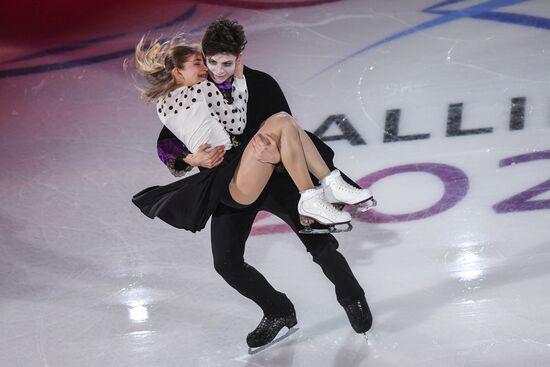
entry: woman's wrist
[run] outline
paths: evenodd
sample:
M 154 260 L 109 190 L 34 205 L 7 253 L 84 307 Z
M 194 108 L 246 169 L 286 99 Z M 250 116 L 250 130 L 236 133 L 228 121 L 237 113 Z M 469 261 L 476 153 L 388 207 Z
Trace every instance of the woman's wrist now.
M 192 153 L 188 153 L 190 154 L 186 154 L 183 158 L 182 156 L 182 160 L 190 166 L 195 166 L 194 161 L 194 155 Z

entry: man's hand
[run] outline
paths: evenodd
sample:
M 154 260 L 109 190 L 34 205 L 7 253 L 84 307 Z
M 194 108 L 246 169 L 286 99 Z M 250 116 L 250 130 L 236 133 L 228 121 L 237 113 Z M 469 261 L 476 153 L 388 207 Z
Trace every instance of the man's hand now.
M 239 79 L 243 79 L 244 73 L 243 54 L 242 52 L 241 52 L 236 59 L 236 64 L 234 73 L 234 77 Z
M 281 160 L 279 151 L 275 140 L 271 134 L 265 134 L 257 133 L 252 139 L 251 143 L 253 148 L 254 157 L 259 161 L 263 163 L 277 164 Z
M 195 153 L 187 155 L 184 161 L 189 164 L 196 167 L 213 168 L 217 166 L 223 162 L 224 157 L 225 153 L 224 146 L 218 146 L 209 152 L 205 151 L 212 146 L 208 143 L 201 145 Z

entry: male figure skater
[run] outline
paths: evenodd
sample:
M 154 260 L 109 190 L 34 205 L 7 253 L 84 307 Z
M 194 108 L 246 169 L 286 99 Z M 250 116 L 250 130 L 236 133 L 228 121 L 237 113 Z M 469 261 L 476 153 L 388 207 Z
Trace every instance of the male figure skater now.
M 358 333 L 365 333 L 372 326 L 372 317 L 363 291 L 343 255 L 337 251 L 338 243 L 332 234 L 297 234 L 301 227 L 297 207 L 299 192 L 289 176 L 282 167 L 277 167 L 264 191 L 255 203 L 247 207 L 238 208 L 220 203 L 211 220 L 211 241 L 215 269 L 227 283 L 244 296 L 255 302 L 265 314 L 258 326 L 247 337 L 247 344 L 252 348 L 264 345 L 272 341 L 283 327 L 292 328 L 297 322 L 294 306 L 284 293 L 279 292 L 272 287 L 262 274 L 244 261 L 245 244 L 258 211 L 262 210 L 272 213 L 285 221 L 298 236 L 315 262 L 319 265 L 327 278 L 334 284 L 337 299 L 344 309 L 353 328 Z M 246 40 L 242 26 L 236 22 L 222 18 L 209 25 L 202 41 L 202 46 L 211 79 L 228 99 L 231 95 L 231 84 L 236 60 L 245 48 Z M 245 67 L 244 73 L 248 86 L 247 123 L 243 138 L 248 139 L 257 132 L 262 122 L 275 113 L 282 111 L 291 113 L 284 95 L 276 81 L 266 73 Z M 223 149 L 215 149 L 208 153 L 204 150 L 191 154 L 181 142 L 164 126 L 157 141 L 157 149 L 160 158 L 175 176 L 181 176 L 193 166 L 211 168 L 220 163 L 223 156 Z M 308 132 L 330 169 L 334 169 L 332 149 L 314 135 Z M 277 148 L 266 146 L 267 151 Z M 353 183 L 347 176 L 343 175 L 348 182 Z

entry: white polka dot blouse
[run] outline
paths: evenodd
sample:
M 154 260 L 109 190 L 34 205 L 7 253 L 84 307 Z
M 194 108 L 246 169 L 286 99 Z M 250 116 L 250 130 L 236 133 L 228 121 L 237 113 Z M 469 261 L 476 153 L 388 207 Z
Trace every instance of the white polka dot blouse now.
M 157 114 L 164 125 L 194 154 L 203 143 L 209 143 L 211 146 L 210 150 L 217 146 L 224 145 L 226 150 L 231 149 L 232 145 L 229 133 L 236 135 L 242 134 L 246 125 L 246 112 L 248 93 L 246 81 L 243 76 L 243 79 L 234 78 L 232 92 L 233 100 L 232 104 L 227 103 L 214 83 L 207 80 L 189 87 L 181 87 L 160 98 L 157 103 Z

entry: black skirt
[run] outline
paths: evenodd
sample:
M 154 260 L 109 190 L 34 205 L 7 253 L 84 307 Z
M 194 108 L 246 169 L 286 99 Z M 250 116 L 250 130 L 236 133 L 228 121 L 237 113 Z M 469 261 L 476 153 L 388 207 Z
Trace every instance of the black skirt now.
M 242 144 L 231 149 L 225 153 L 224 161 L 215 168 L 202 170 L 196 174 L 179 180 L 164 186 L 155 186 L 144 189 L 132 197 L 132 201 L 146 216 L 152 219 L 157 217 L 172 226 L 180 229 L 184 229 L 194 232 L 202 230 L 210 217 L 223 198 L 228 196 L 229 184 L 239 163 L 246 145 Z

